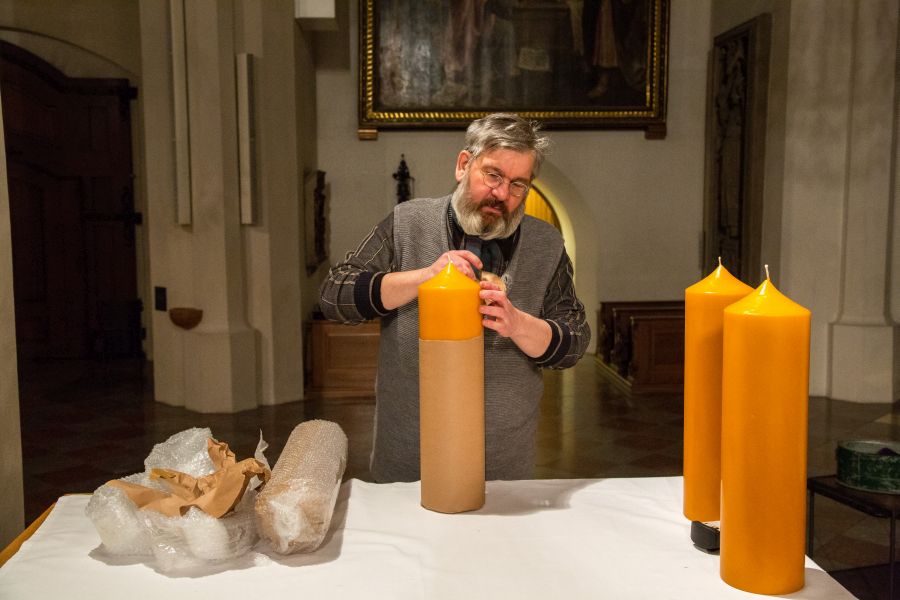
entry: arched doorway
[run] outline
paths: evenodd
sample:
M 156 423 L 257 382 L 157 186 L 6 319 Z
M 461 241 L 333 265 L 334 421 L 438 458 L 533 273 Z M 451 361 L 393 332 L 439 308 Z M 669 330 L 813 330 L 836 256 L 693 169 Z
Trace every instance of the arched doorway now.
M 17 341 L 19 361 L 38 358 L 81 358 L 141 355 L 140 305 L 136 287 L 135 228 L 141 217 L 134 210 L 130 117 L 130 102 L 136 94 L 125 79 L 72 79 L 35 55 L 12 44 L 0 41 L 0 72 L 7 157 Z
M 532 185 L 526 198 L 526 204 L 525 213 L 539 219 L 549 223 L 554 226 L 557 230 L 562 231 L 560 221 L 556 212 L 545 196 L 538 187 Z

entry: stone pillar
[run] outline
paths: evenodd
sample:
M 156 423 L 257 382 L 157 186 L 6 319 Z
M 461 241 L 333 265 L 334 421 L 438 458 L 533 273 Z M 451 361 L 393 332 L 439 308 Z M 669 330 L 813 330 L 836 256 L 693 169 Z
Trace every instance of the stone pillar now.
M 302 310 L 311 310 L 302 304 L 300 279 L 305 263 L 301 254 L 304 192 L 301 184 L 304 171 L 310 169 L 300 161 L 297 145 L 300 132 L 295 80 L 299 79 L 311 86 L 315 73 L 299 73 L 295 56 L 295 36 L 300 35 L 293 16 L 292 0 L 244 0 L 238 4 L 238 16 L 242 24 L 243 47 L 237 52 L 247 52 L 252 56 L 254 121 L 255 180 L 254 184 L 255 224 L 243 228 L 247 284 L 253 300 L 248 307 L 248 318 L 258 334 L 260 404 L 268 405 L 300 400 L 303 396 Z
M 810 394 L 860 402 L 890 402 L 897 398 L 897 328 L 890 315 L 891 280 L 890 265 L 891 240 L 896 237 L 891 223 L 894 174 L 896 67 L 898 0 L 836 1 L 792 0 L 790 9 L 781 254 L 781 273 L 774 272 L 775 283 L 789 296 L 811 310 Z
M 831 324 L 831 397 L 858 402 L 892 402 L 900 397 L 896 382 L 900 329 L 893 321 L 890 312 L 890 267 L 891 240 L 894 235 L 891 204 L 893 200 L 894 164 L 892 158 L 897 140 L 895 116 L 897 88 L 897 30 L 898 2 L 894 0 L 873 0 L 855 3 L 851 53 L 850 94 L 847 117 L 846 177 L 843 212 L 841 290 L 839 312 Z
M 0 548 L 6 547 L 24 528 L 23 464 L 22 459 L 15 331 L 11 236 L 5 146 L 2 118 L 0 120 L 0 488 Z
M 177 225 L 176 188 L 176 165 L 174 147 L 174 124 L 172 62 L 170 46 L 169 0 L 140 0 L 140 11 L 142 75 L 138 92 L 142 99 L 145 165 L 143 185 L 147 201 L 147 234 L 149 241 L 149 265 L 151 285 L 167 288 L 168 306 L 184 306 L 190 301 L 187 297 L 190 292 L 190 272 L 179 267 L 179 259 L 190 256 L 190 229 Z M 153 347 L 152 354 L 155 399 L 169 405 L 184 406 L 183 333 L 171 323 L 167 313 L 150 301 L 145 308 L 152 330 Z
M 190 271 L 193 288 L 194 306 L 203 310 L 203 318 L 199 326 L 184 333 L 184 355 L 185 407 L 200 412 L 234 412 L 257 407 L 257 334 L 247 325 L 245 307 L 245 284 L 239 200 L 235 53 L 235 20 L 233 4 L 211 0 L 192 0 L 184 3 L 190 149 L 192 222 Z
M 846 155 L 849 139 L 847 112 L 851 96 L 850 79 L 852 60 L 853 30 L 847 24 L 852 21 L 854 12 L 852 1 L 792 0 L 790 8 L 787 79 L 785 110 L 783 190 L 782 199 L 781 264 L 772 270 L 774 284 L 789 297 L 812 311 L 810 361 L 810 395 L 830 396 L 831 364 L 831 323 L 839 313 L 842 264 L 841 234 L 846 192 Z

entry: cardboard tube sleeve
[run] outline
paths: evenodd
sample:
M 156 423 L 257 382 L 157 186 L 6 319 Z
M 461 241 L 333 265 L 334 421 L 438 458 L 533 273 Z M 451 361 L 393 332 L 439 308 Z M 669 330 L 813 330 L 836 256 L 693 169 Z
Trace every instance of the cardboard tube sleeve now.
M 423 507 L 439 512 L 454 513 L 475 510 L 483 506 L 485 497 L 484 404 L 484 341 L 483 334 L 467 340 L 419 340 L 420 374 L 420 439 L 421 461 L 421 499 Z

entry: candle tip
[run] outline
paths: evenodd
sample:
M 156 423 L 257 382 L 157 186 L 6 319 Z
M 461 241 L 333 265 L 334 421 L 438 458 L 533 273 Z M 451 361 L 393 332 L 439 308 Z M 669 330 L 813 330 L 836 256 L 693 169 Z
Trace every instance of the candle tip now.
M 718 266 L 721 267 L 722 267 L 722 260 L 720 255 L 718 258 Z
M 767 281 L 770 280 L 769 268 L 768 264 L 765 264 L 764 266 L 766 274 L 766 279 Z

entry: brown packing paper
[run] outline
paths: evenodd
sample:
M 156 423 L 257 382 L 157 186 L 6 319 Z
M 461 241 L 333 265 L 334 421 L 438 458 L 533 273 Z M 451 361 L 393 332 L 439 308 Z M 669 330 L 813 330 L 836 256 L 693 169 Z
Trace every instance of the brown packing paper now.
M 485 497 L 484 404 L 484 337 L 478 336 L 467 340 L 419 340 L 420 376 L 420 419 L 421 495 L 422 507 L 439 512 L 454 513 L 475 510 L 483 506 Z
M 197 478 L 187 474 L 167 469 L 152 469 L 151 478 L 163 481 L 171 491 L 167 492 L 119 480 L 111 480 L 108 484 L 124 491 L 136 506 L 142 509 L 154 510 L 168 516 L 181 516 L 191 507 L 197 507 L 213 517 L 219 518 L 230 512 L 241 499 L 251 479 L 256 475 L 265 482 L 269 477 L 269 470 L 256 459 L 250 458 L 237 462 L 235 456 L 226 443 L 217 441 L 210 438 L 207 443 L 208 453 L 217 470 L 211 474 Z

